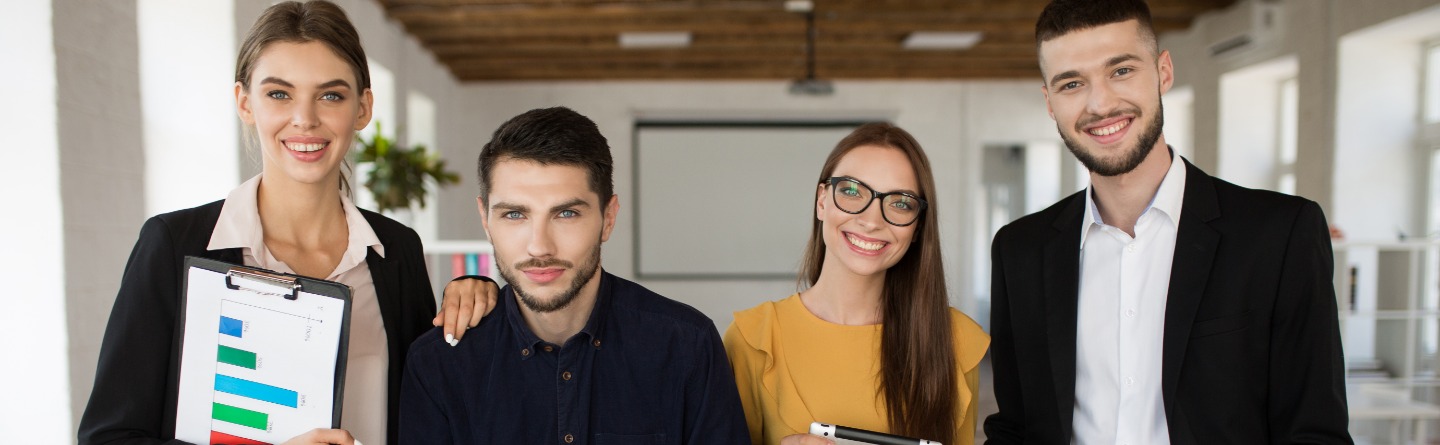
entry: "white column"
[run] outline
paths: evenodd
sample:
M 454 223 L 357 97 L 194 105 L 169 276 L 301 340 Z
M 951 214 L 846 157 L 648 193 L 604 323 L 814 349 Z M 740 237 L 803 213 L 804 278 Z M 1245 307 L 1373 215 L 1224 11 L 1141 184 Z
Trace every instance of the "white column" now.
M 145 161 L 146 214 L 151 215 L 196 206 L 222 198 L 239 183 L 238 128 L 233 92 L 235 59 L 237 48 L 233 1 L 138 0 L 137 7 Z

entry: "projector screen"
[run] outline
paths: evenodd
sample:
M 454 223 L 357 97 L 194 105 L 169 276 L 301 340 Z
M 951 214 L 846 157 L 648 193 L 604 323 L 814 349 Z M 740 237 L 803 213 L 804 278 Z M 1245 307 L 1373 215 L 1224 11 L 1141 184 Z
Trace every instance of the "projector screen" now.
M 636 125 L 634 168 L 638 198 L 636 206 L 636 269 L 640 279 L 679 278 L 794 279 L 812 222 L 819 175 L 824 160 L 836 143 L 856 127 L 857 123 L 649 124 Z

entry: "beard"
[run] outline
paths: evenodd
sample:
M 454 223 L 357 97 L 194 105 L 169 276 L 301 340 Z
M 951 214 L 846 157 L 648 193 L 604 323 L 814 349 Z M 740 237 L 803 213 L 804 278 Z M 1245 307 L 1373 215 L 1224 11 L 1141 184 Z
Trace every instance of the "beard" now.
M 598 241 L 588 256 L 581 264 L 568 288 L 548 301 L 541 300 L 524 289 L 515 278 L 514 272 L 524 268 L 534 268 L 557 267 L 570 268 L 574 266 L 571 262 L 557 259 L 543 260 L 532 259 L 516 264 L 512 267 L 499 266 L 501 277 L 514 288 L 516 294 L 524 305 L 532 311 L 540 313 L 557 311 L 566 307 L 574 301 L 581 289 L 598 271 L 601 253 L 600 245 Z M 506 263 L 499 258 L 497 253 L 497 263 L 502 265 Z
M 1112 177 L 1131 172 L 1141 164 L 1153 149 L 1161 134 L 1163 123 L 1163 103 L 1157 106 L 1156 116 L 1143 131 L 1135 146 L 1121 154 L 1121 158 L 1111 163 L 1101 159 L 1093 153 L 1084 150 L 1079 143 L 1057 125 L 1057 129 L 1069 151 L 1090 171 L 1101 176 Z M 1144 115 L 1136 112 L 1137 120 Z M 1129 110 L 1121 110 L 1114 114 L 1119 114 Z M 1091 120 L 1100 120 L 1111 116 Z

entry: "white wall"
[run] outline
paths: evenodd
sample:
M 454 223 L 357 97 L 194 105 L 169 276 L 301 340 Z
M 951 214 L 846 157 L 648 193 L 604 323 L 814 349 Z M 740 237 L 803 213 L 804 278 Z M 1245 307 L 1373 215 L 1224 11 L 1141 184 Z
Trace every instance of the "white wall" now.
M 1219 165 L 1216 171 L 1217 175 L 1231 182 L 1246 187 L 1276 190 L 1278 179 L 1276 175 L 1279 139 L 1280 93 L 1281 80 L 1296 76 L 1298 64 L 1294 56 L 1284 56 L 1277 59 L 1256 64 L 1223 74 L 1220 80 L 1220 106 Z
M 952 302 L 979 319 L 989 315 L 973 310 L 974 295 L 970 295 L 971 261 L 967 253 L 977 249 L 988 251 L 988 241 L 979 247 L 969 236 L 970 191 L 979 187 L 979 147 L 988 141 L 1026 141 L 1055 137 L 1055 127 L 1046 114 L 1038 81 L 955 82 L 836 82 L 836 94 L 826 97 L 790 96 L 785 82 L 651 82 L 487 83 L 461 87 L 466 145 L 445 147 L 445 154 L 463 173 L 466 186 L 442 192 L 440 237 L 451 239 L 483 239 L 474 200 L 476 193 L 475 161 L 480 149 L 497 127 L 506 120 L 529 109 L 565 105 L 593 119 L 609 141 L 616 166 L 615 181 L 622 208 L 615 231 L 603 251 L 605 269 L 623 277 L 634 277 L 634 221 L 630 206 L 636 195 L 632 185 L 633 127 L 638 116 L 684 116 L 694 118 L 809 119 L 860 116 L 892 116 L 895 123 L 911 132 L 926 150 L 936 174 L 938 197 L 931 201 L 938 214 Z M 722 328 L 730 323 L 732 312 L 786 296 L 797 290 L 795 280 L 650 280 L 640 282 L 653 290 L 701 309 Z M 818 163 L 812 171 L 794 172 L 807 177 L 819 171 Z
M 50 0 L 41 0 L 9 6 L 0 17 L 0 54 L 4 54 L 7 68 L 0 71 L 0 84 L 13 86 L 9 98 L 16 106 L 0 108 L 0 131 L 12 139 L 13 149 L 23 154 L 24 164 L 0 176 L 0 189 L 7 190 L 7 216 L 0 218 L 0 233 L 14 234 L 6 251 L 26 254 L 0 255 L 0 283 L 4 283 L 7 305 L 0 313 L 0 345 L 0 357 L 7 357 L 10 364 L 0 368 L 0 381 L 11 382 L 0 406 L 0 429 L 8 443 L 64 443 L 72 438 L 64 290 L 66 273 L 62 257 L 63 246 L 59 148 L 56 121 L 56 58 L 52 33 L 52 6 Z M 15 215 L 23 209 L 24 217 Z
M 1405 50 L 1400 41 L 1391 41 L 1384 48 L 1371 46 L 1372 54 L 1358 46 L 1342 52 L 1342 39 L 1350 33 L 1437 6 L 1434 0 L 1313 1 L 1287 0 L 1276 3 L 1242 0 L 1228 10 L 1201 16 L 1189 30 L 1161 36 L 1161 48 L 1171 50 L 1177 73 L 1176 87 L 1191 89 L 1194 99 L 1194 157 L 1195 164 L 1226 179 L 1221 142 L 1227 110 L 1221 107 L 1221 79 L 1228 73 L 1284 57 L 1295 59 L 1299 94 L 1298 155 L 1295 167 L 1297 194 L 1320 203 L 1330 220 L 1346 231 L 1350 239 L 1393 239 L 1397 227 L 1416 234 L 1423 202 L 1416 194 L 1424 182 L 1423 161 L 1401 160 L 1395 139 L 1405 137 L 1403 125 L 1414 125 L 1414 112 L 1402 117 L 1407 102 L 1414 102 L 1419 83 L 1406 79 L 1406 63 L 1363 61 L 1364 57 L 1379 57 Z M 1252 47 L 1212 56 L 1210 46 L 1234 29 L 1254 4 L 1270 4 L 1277 8 L 1268 32 L 1257 33 L 1260 42 Z M 1400 100 L 1398 108 L 1383 110 L 1363 105 L 1381 97 Z M 1368 182 L 1378 170 L 1390 175 L 1377 182 Z M 1379 116 L 1363 117 L 1355 114 L 1379 111 Z M 1409 89 L 1409 99 L 1392 89 Z M 1348 86 L 1341 82 L 1344 76 L 1357 80 Z M 1379 126 L 1363 126 L 1368 121 Z M 1432 23 L 1428 29 L 1440 29 Z

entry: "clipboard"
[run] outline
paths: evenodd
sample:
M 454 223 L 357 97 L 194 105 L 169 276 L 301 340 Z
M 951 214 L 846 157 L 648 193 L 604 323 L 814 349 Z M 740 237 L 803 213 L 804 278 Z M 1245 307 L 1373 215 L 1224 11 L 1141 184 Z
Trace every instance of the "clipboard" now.
M 175 439 L 198 444 L 259 445 L 278 444 L 315 428 L 340 428 L 352 299 L 350 287 L 339 283 L 226 263 L 187 255 L 185 264 L 181 318 L 179 389 L 176 407 Z

